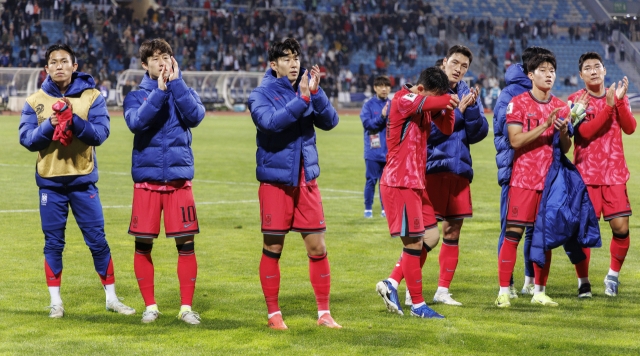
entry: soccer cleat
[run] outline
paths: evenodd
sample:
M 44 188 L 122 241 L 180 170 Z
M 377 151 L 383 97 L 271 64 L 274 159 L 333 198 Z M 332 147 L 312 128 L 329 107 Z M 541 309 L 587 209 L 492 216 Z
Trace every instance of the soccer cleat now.
M 64 315 L 64 309 L 62 304 L 59 304 L 55 305 L 50 305 L 48 308 L 50 309 L 49 316 L 51 318 L 62 318 Z
M 444 319 L 445 317 L 430 308 L 425 304 L 424 304 L 417 308 L 416 308 L 412 306 L 411 309 L 411 315 L 414 316 L 422 318 Z
M 617 296 L 618 292 L 618 286 L 619 284 L 618 277 L 609 275 L 607 275 L 604 280 L 605 288 L 605 294 L 608 296 L 613 297 Z
M 146 310 L 143 312 L 141 321 L 144 323 L 149 323 L 153 322 L 158 319 L 160 312 L 156 309 L 152 309 L 150 310 Z
M 287 330 L 288 328 L 284 322 L 281 314 L 275 314 L 275 315 L 268 319 L 268 327 L 275 330 Z
M 318 319 L 317 324 L 319 326 L 324 326 L 329 328 L 338 329 L 342 328 L 342 326 L 336 323 L 329 313 L 325 313 Z
M 116 312 L 120 314 L 127 315 L 131 315 L 135 314 L 135 309 L 132 308 L 123 304 L 119 299 L 115 299 L 117 300 L 107 301 L 106 306 L 106 310 Z
M 531 300 L 531 303 L 538 304 L 545 306 L 556 307 L 558 306 L 558 303 L 554 301 L 548 296 L 547 297 L 546 293 L 542 292 L 534 295 Z
M 177 317 L 185 322 L 189 324 L 195 325 L 200 324 L 201 319 L 200 318 L 198 313 L 190 310 L 180 312 Z
M 442 303 L 447 305 L 460 306 L 463 304 L 455 300 L 451 297 L 452 294 L 444 292 L 436 292 L 433 298 L 433 302 L 438 303 Z
M 521 291 L 521 294 L 526 295 L 533 295 L 534 293 L 535 284 L 531 283 L 523 287 Z
M 369 218 L 373 218 L 373 214 L 371 210 L 365 210 L 364 213 L 364 218 L 371 219 Z
M 405 305 L 407 306 L 411 306 L 413 305 L 411 296 L 410 295 L 408 288 L 406 291 L 405 300 Z
M 506 293 L 504 294 L 499 294 L 494 304 L 498 307 L 501 308 L 507 308 L 511 306 L 510 299 L 510 294 Z
M 381 213 L 381 217 L 386 218 L 386 215 L 385 210 L 382 210 Z
M 404 315 L 403 311 L 400 305 L 398 298 L 397 290 L 393 287 L 389 281 L 384 280 L 376 283 L 376 290 L 383 300 L 389 312 L 396 313 L 400 315 Z
M 510 285 L 509 290 L 509 295 L 510 299 L 517 299 L 518 297 L 517 291 L 515 287 L 512 285 Z
M 578 298 L 591 298 L 592 296 L 591 288 L 591 284 L 589 283 L 584 283 L 579 287 L 578 292 Z

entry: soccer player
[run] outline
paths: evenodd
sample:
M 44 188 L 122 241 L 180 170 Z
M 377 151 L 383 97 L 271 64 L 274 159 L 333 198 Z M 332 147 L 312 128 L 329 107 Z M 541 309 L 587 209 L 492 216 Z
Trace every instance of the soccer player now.
M 140 84 L 140 89 L 129 93 L 124 100 L 125 122 L 134 136 L 131 171 L 134 184 L 132 211 L 129 233 L 135 237 L 134 270 L 146 308 L 142 316 L 142 323 L 154 322 L 160 315 L 154 294 L 154 266 L 151 256 L 154 240 L 160 232 L 160 221 L 163 214 L 166 237 L 174 239 L 178 253 L 177 272 L 180 288 L 181 305 L 178 318 L 189 324 L 200 324 L 200 315 L 192 310 L 192 304 L 197 274 L 197 263 L 194 247 L 194 235 L 200 232 L 192 188 L 192 180 L 194 176 L 194 157 L 191 147 L 192 135 L 190 129 L 199 125 L 206 113 L 198 94 L 184 82 L 170 46 L 163 38 L 143 41 L 139 51 L 142 67 L 147 71 Z
M 529 59 L 538 54 L 551 54 L 552 52 L 544 48 L 533 46 L 525 49 L 522 55 L 522 64 L 515 64 L 510 66 L 505 74 L 506 86 L 501 92 L 494 109 L 493 125 L 494 137 L 494 144 L 497 152 L 496 157 L 496 162 L 498 169 L 498 182 L 502 189 L 500 203 L 501 234 L 499 238 L 498 247 L 498 253 L 503 243 L 506 223 L 507 201 L 509 190 L 509 183 L 511 179 L 514 151 L 509 141 L 506 122 L 506 108 L 512 98 L 532 89 L 532 83 L 528 75 L 526 64 Z M 534 276 L 533 263 L 529 261 L 529 252 L 533 230 L 532 226 L 525 229 L 524 256 L 525 275 L 524 284 L 521 293 L 533 295 L 534 283 Z M 510 280 L 510 295 L 511 299 L 519 297 L 513 284 L 513 278 Z
M 626 76 L 616 85 L 615 81 L 608 89 L 604 86 L 606 71 L 601 56 L 594 52 L 587 52 L 580 57 L 578 65 L 581 79 L 585 82 L 585 88 L 569 96 L 568 100 L 580 102 L 580 98 L 587 94 L 586 107 L 586 115 L 582 121 L 577 124 L 575 137 L 574 162 L 585 182 L 598 219 L 602 214 L 605 221 L 609 221 L 613 236 L 610 245 L 610 269 L 604 280 L 606 296 L 615 297 L 618 293 L 618 277 L 629 248 L 629 218 L 631 211 L 626 184 L 630 176 L 624 156 L 621 131 L 628 135 L 635 131 L 637 123 L 631 112 L 627 95 L 628 81 Z M 577 269 L 579 280 L 579 296 L 591 297 L 591 287 L 588 276 L 590 249 L 583 249 L 587 257 L 581 271 Z
M 404 246 L 401 257 L 388 279 L 379 282 L 376 286 L 377 293 L 381 296 L 389 311 L 404 315 L 398 300 L 397 290 L 398 284 L 405 276 L 408 289 L 412 300 L 411 315 L 423 318 L 442 318 L 444 317 L 427 306 L 422 295 L 422 279 L 421 260 L 425 260 L 427 252 L 438 244 L 439 236 L 435 214 L 426 189 L 427 141 L 432 123 L 436 125 L 444 135 L 453 134 L 455 119 L 453 111 L 460 102 L 456 94 L 448 94 L 449 82 L 446 74 L 438 67 L 431 67 L 422 71 L 415 85 L 407 84 L 396 93 L 392 101 L 387 130 L 387 140 L 389 151 L 385 168 L 380 182 L 382 198 L 386 205 L 388 226 L 392 237 L 400 237 Z
M 364 218 L 373 218 L 372 208 L 374 197 L 375 187 L 381 176 L 386 162 L 387 147 L 386 140 L 386 127 L 388 116 L 388 112 L 389 102 L 388 98 L 391 88 L 390 80 L 385 76 L 379 76 L 374 79 L 373 88 L 376 95 L 370 99 L 363 105 L 360 116 L 364 129 L 364 154 L 366 174 L 366 182 L 364 192 L 365 205 Z M 381 201 L 381 216 L 386 217 L 382 200 Z
M 49 318 L 60 318 L 65 315 L 60 293 L 61 277 L 63 268 L 62 255 L 65 245 L 65 230 L 70 206 L 86 243 L 92 254 L 95 269 L 99 276 L 106 294 L 106 309 L 127 315 L 135 314 L 135 310 L 121 303 L 116 295 L 114 269 L 109 246 L 105 238 L 103 213 L 98 190 L 95 184 L 98 180 L 98 170 L 95 148 L 103 143 L 109 135 L 109 117 L 105 102 L 99 91 L 95 89 L 95 82 L 90 75 L 76 71 L 78 66 L 74 52 L 67 44 L 54 44 L 47 49 L 45 70 L 48 75 L 39 91 L 28 97 L 24 106 L 19 127 L 20 143 L 29 150 L 38 153 L 35 178 L 39 188 L 41 225 L 45 238 L 44 254 L 45 258 L 44 268 L 51 299 Z
M 459 251 L 458 244 L 461 229 L 465 217 L 472 217 L 472 207 L 470 185 L 473 178 L 472 162 L 469 145 L 477 143 L 484 139 L 488 132 L 488 123 L 484 115 L 484 108 L 478 99 L 479 93 L 475 88 L 470 89 L 462 79 L 466 73 L 473 59 L 470 49 L 462 45 L 454 45 L 449 50 L 441 66 L 449 79 L 449 94 L 455 94 L 461 98 L 458 107 L 454 110 L 455 118 L 454 131 L 449 135 L 440 131 L 436 125 L 432 125 L 428 141 L 427 184 L 427 191 L 438 221 L 442 221 L 443 240 L 439 255 L 440 272 L 437 290 L 433 298 L 434 302 L 458 306 L 462 304 L 452 298 L 449 290 L 458 262 Z
M 267 306 L 268 326 L 273 329 L 282 330 L 287 329 L 278 302 L 280 283 L 279 260 L 282 252 L 286 234 L 290 231 L 300 232 L 304 241 L 309 260 L 309 273 L 318 308 L 317 325 L 333 328 L 342 328 L 333 319 L 329 311 L 330 270 L 325 243 L 325 232 L 326 228 L 320 192 L 316 180 L 320 173 L 316 143 L 315 127 L 324 130 L 331 130 L 338 124 L 339 118 L 324 91 L 319 87 L 320 77 L 319 67 L 315 64 L 309 72 L 300 66 L 301 46 L 294 38 L 288 38 L 281 41 L 272 42 L 268 52 L 269 66 L 260 85 L 249 96 L 249 107 L 253 121 L 257 129 L 256 176 L 260 184 L 258 192 L 260 204 L 261 228 L 263 235 L 263 248 L 259 269 L 260 279 Z
M 568 125 L 569 119 L 566 104 L 551 94 L 556 75 L 556 61 L 554 56 L 549 54 L 538 54 L 529 59 L 526 64 L 528 76 L 532 83 L 532 89 L 513 98 L 506 109 L 506 120 L 510 144 L 514 150 L 513 169 L 509 187 L 505 237 L 499 253 L 498 267 L 500 291 L 495 303 L 499 307 L 510 307 L 510 281 L 516 261 L 517 247 L 526 227 L 534 225 L 546 177 L 553 158 L 552 140 L 555 130 L 560 131 L 560 143 L 563 154 L 567 152 L 571 146 L 571 140 L 568 134 Z M 551 261 L 551 250 L 545 252 L 547 261 L 542 268 L 534 263 L 534 294 L 530 302 L 547 306 L 559 305 L 546 295 L 545 288 Z M 558 114 L 561 109 L 565 109 L 562 113 Z

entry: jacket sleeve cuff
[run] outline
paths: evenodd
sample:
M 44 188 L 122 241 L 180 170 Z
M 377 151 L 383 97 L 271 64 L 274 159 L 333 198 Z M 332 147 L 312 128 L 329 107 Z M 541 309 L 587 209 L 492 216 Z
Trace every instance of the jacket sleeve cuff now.
M 55 130 L 55 128 L 51 123 L 50 119 L 47 119 L 40 125 L 42 134 L 43 135 L 46 137 L 51 138 L 53 137 L 53 134 Z
M 317 94 L 319 90 L 319 88 L 315 90 L 311 90 L 310 93 L 313 95 Z
M 75 114 L 73 114 L 72 121 L 72 131 L 74 135 L 79 136 L 84 130 L 87 122 Z

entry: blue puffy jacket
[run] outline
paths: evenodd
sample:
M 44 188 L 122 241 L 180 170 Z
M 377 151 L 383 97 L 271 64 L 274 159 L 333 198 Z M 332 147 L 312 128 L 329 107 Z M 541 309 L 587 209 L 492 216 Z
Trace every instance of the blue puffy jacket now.
M 91 146 L 99 146 L 108 138 L 110 131 L 110 119 L 104 98 L 99 94 L 90 107 L 86 121 L 74 114 L 72 130 L 74 137 Z M 39 126 L 37 114 L 29 104 L 25 103 L 23 109 L 19 127 L 20 143 L 31 151 L 41 151 L 51 144 L 55 128 L 47 118 Z M 41 88 L 47 95 L 57 98 L 79 96 L 83 91 L 95 88 L 95 83 L 91 75 L 81 72 L 74 72 L 72 76 L 72 80 L 64 95 L 60 91 L 57 85 L 47 76 Z M 94 166 L 92 172 L 86 175 L 63 176 L 48 178 L 43 178 L 36 172 L 36 183 L 39 188 L 53 188 L 65 186 L 75 186 L 98 182 L 98 163 L 94 148 L 93 152 Z
M 511 177 L 512 167 L 514 155 L 514 151 L 509 142 L 508 133 L 506 123 L 506 108 L 512 98 L 525 92 L 532 89 L 531 81 L 525 73 L 521 64 L 510 65 L 505 74 L 505 79 L 507 86 L 502 90 L 494 108 L 493 128 L 494 134 L 494 143 L 496 150 L 496 162 L 498 170 L 498 181 L 499 185 L 504 186 L 509 184 Z
M 581 250 L 574 247 L 602 247 L 599 223 L 585 185 L 577 169 L 561 151 L 558 132 L 556 131 L 553 142 L 553 160 L 547 175 L 535 224 L 529 258 L 542 267 L 545 263 L 545 251 L 564 245 L 571 260 L 575 264 L 576 257 L 571 255 L 572 249 L 575 253 L 582 254 Z
M 267 70 L 260 86 L 253 90 L 249 97 L 248 103 L 252 119 L 257 129 L 256 140 L 257 145 L 256 160 L 256 177 L 258 181 L 293 186 L 298 186 L 301 159 L 304 163 L 305 181 L 310 181 L 318 177 L 320 173 L 316 143 L 315 127 L 329 131 L 338 124 L 339 119 L 337 114 L 323 90 L 319 88 L 317 94 L 312 94 L 309 104 L 300 97 L 298 85 L 306 69 L 301 68 L 299 76 L 293 87 L 287 77 L 282 77 L 278 79 L 272 69 Z
M 442 133 L 435 125 L 431 125 L 431 131 L 428 140 L 428 145 L 427 174 L 443 172 L 450 172 L 466 178 L 472 181 L 473 177 L 472 161 L 470 153 L 469 145 L 479 142 L 487 136 L 488 130 L 488 123 L 485 116 L 483 106 L 478 99 L 475 104 L 466 108 L 464 114 L 457 109 L 454 111 L 455 115 L 454 132 L 449 136 Z M 469 87 L 463 80 L 457 84 L 456 91 L 451 91 L 452 94 L 457 94 L 460 98 L 469 93 Z
M 375 95 L 365 102 L 360 113 L 360 117 L 364 128 L 364 159 L 380 162 L 386 162 L 387 147 L 386 138 L 386 128 L 387 120 L 381 116 L 382 110 L 387 102 L 389 102 L 389 99 L 382 100 Z M 369 135 L 374 134 L 379 133 L 381 147 L 377 148 L 371 148 L 370 139 Z
M 134 140 L 132 156 L 132 177 L 134 182 L 166 182 L 178 180 L 191 180 L 194 176 L 194 159 L 191 147 L 192 137 L 190 129 L 199 125 L 205 115 L 205 109 L 199 97 L 195 91 L 187 86 L 181 76 L 177 79 L 167 82 L 167 91 L 159 90 L 156 80 L 151 79 L 147 72 L 140 83 L 140 89 L 129 93 L 124 100 L 125 122 L 134 135 Z

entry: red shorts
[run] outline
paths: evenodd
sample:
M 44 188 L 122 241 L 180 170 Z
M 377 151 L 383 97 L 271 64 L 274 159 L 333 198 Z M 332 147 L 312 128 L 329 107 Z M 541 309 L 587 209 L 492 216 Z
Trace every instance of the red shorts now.
M 621 185 L 603 186 L 597 186 L 587 185 L 587 188 L 590 199 L 594 207 L 596 215 L 599 219 L 602 214 L 606 222 L 618 217 L 630 216 L 632 214 L 629 199 L 627 193 L 626 183 Z
M 535 222 L 539 207 L 542 195 L 542 191 L 533 190 L 516 187 L 510 187 L 508 195 L 507 225 L 508 224 L 523 226 L 533 226 Z
M 326 231 L 325 221 L 320 192 L 314 180 L 305 185 L 296 187 L 277 184 L 261 183 L 258 192 L 260 205 L 261 225 L 262 234 L 277 235 L 285 235 L 290 231 L 294 231 L 304 233 L 320 233 Z
M 470 188 L 470 183 L 468 179 L 456 174 L 447 172 L 426 175 L 427 183 L 427 192 L 434 209 L 436 218 L 441 221 L 447 219 L 462 219 L 472 217 L 472 208 Z
M 155 238 L 159 235 L 160 229 L 160 220 L 162 215 L 164 215 L 164 225 L 166 237 L 174 238 L 188 236 L 199 233 L 199 226 L 196 211 L 193 193 L 190 185 L 177 188 L 170 187 L 168 190 L 157 190 L 134 187 L 134 194 L 132 208 L 132 215 L 129 230 L 129 234 L 141 238 Z
M 437 228 L 437 222 L 431 202 L 425 189 L 414 189 L 408 188 L 392 187 L 381 185 L 380 188 L 382 199 L 384 203 L 386 215 L 390 233 L 392 237 L 422 237 L 427 229 Z

